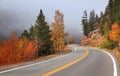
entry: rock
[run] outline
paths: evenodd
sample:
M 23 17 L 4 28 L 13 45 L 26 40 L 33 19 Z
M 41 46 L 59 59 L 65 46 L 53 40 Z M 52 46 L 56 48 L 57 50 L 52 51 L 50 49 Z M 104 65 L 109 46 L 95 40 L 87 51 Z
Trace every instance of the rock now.
M 99 29 L 97 29 L 93 31 L 87 36 L 83 36 L 82 38 L 81 45 L 84 46 L 91 46 L 95 47 L 99 46 L 99 44 L 102 40 L 103 38 L 99 32 Z

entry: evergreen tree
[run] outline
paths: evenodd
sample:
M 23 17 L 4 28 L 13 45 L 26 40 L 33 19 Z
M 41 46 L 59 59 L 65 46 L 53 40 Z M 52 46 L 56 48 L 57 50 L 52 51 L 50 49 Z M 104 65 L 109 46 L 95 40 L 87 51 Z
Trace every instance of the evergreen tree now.
M 97 22 L 99 19 L 98 15 L 96 14 L 95 18 L 95 22 Z
M 35 32 L 35 27 L 33 26 L 32 25 L 30 29 L 29 27 L 29 30 L 30 40 L 35 40 L 36 33 Z
M 83 19 L 82 20 L 83 29 L 83 33 L 85 36 L 89 36 L 88 35 L 90 31 L 88 22 L 87 17 L 87 11 L 84 11 Z
M 93 9 L 90 13 L 89 20 L 89 26 L 90 32 L 94 30 L 93 26 L 94 27 L 93 25 L 96 21 L 96 15 L 94 10 Z
M 105 18 L 104 16 L 100 22 L 100 31 L 101 35 L 104 35 L 105 34 L 104 30 L 104 26 L 105 22 L 107 22 L 106 16 Z
M 94 27 L 95 22 L 98 22 L 99 20 L 99 18 L 97 14 L 96 15 L 94 10 L 93 10 L 90 12 L 89 19 L 87 19 L 87 12 L 85 10 L 84 13 L 82 21 L 83 29 L 83 33 L 85 36 L 89 36 L 87 35 L 92 31 L 96 29 L 94 29 L 95 25 Z
M 116 22 L 120 24 L 120 0 L 109 0 L 108 7 L 107 5 L 108 11 L 108 12 L 111 24 L 110 23 L 110 27 L 112 27 L 112 25 L 115 21 Z
M 109 26 L 111 27 L 113 22 L 114 22 L 114 13 L 113 8 L 114 4 L 113 0 L 109 0 L 108 5 L 107 9 L 108 7 L 108 12 L 109 16 L 110 24 Z
M 104 15 L 102 11 L 101 10 L 100 17 L 102 17 Z
M 120 0 L 114 0 L 113 9 L 114 11 L 114 15 L 116 16 L 114 16 L 115 20 L 114 22 L 116 22 L 120 24 Z
M 30 39 L 30 36 L 28 30 L 24 30 L 22 34 L 21 33 L 21 37 L 26 36 L 26 38 Z
M 110 29 L 108 25 L 108 22 L 105 22 L 103 26 L 104 36 L 105 38 L 109 40 L 109 35 Z
M 40 12 L 40 13 L 37 18 L 35 25 L 35 29 L 34 29 L 36 34 L 35 37 L 37 39 L 39 47 L 38 45 L 38 55 L 47 55 L 53 53 L 52 46 L 52 41 L 50 40 L 51 36 L 50 33 L 49 26 L 45 20 L 45 17 L 41 9 Z M 33 27 L 32 26 L 32 28 L 33 28 Z M 31 30 L 32 30 L 32 29 L 31 28 Z
M 113 0 L 109 0 L 108 4 L 108 8 L 111 9 L 113 6 L 114 1 Z

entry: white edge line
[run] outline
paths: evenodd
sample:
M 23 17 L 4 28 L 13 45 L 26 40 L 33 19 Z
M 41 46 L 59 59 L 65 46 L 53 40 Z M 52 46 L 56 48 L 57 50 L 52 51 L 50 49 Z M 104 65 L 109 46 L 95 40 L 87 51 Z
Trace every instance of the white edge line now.
M 113 76 L 118 76 L 117 69 L 117 64 L 114 58 L 110 53 L 100 49 L 97 49 L 105 53 L 110 56 L 113 62 L 113 70 L 114 68 Z
M 15 70 L 24 68 L 28 67 L 39 64 L 51 61 L 57 59 L 65 57 L 70 55 L 74 53 L 75 51 L 76 53 L 76 48 L 74 48 L 74 51 L 68 54 L 64 55 L 54 58 L 47 60 L 35 63 L 27 65 L 26 65 L 19 67 L 6 70 L 0 72 L 0 74 L 4 73 Z

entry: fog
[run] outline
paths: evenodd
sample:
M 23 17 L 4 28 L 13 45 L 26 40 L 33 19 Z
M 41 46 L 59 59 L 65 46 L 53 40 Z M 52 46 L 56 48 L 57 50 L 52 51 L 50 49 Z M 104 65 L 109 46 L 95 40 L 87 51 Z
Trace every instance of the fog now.
M 82 29 L 81 20 L 83 13 L 84 10 L 87 10 L 88 12 L 93 9 L 95 9 L 96 13 L 98 14 L 102 11 L 104 11 L 104 9 L 107 4 L 107 1 L 109 0 L 100 0 L 102 1 L 94 0 L 70 0 L 51 0 L 0 0 L 0 39 L 4 39 L 8 38 L 9 35 L 13 33 L 12 32 L 16 31 L 18 34 L 19 35 L 24 30 L 30 28 L 30 26 L 34 24 L 39 13 L 39 10 L 42 9 L 46 17 L 46 21 L 51 25 L 51 24 L 54 20 L 55 10 L 60 10 L 64 15 L 65 32 L 69 32 L 69 36 L 66 38 L 68 39 L 70 35 L 71 36 L 74 36 L 76 40 L 75 42 L 79 43 L 82 35 Z

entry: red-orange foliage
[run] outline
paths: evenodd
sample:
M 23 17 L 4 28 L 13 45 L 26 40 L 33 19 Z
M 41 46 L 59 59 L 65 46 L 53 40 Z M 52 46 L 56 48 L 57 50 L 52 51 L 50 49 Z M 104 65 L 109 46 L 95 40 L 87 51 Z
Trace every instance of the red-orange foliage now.
M 69 43 L 73 43 L 74 41 L 74 37 L 72 35 L 69 40 Z
M 14 31 L 13 35 L 10 36 L 8 40 L 4 41 L 6 40 L 0 41 L 0 66 L 3 65 L 12 64 L 20 62 L 29 60 L 35 58 L 35 57 L 37 53 L 37 46 L 35 41 L 29 41 L 26 37 L 18 38 L 16 33 Z
M 109 38 L 114 41 L 119 41 L 120 39 L 120 25 L 118 23 L 114 23 L 112 26 L 112 30 L 110 34 L 109 33 Z

